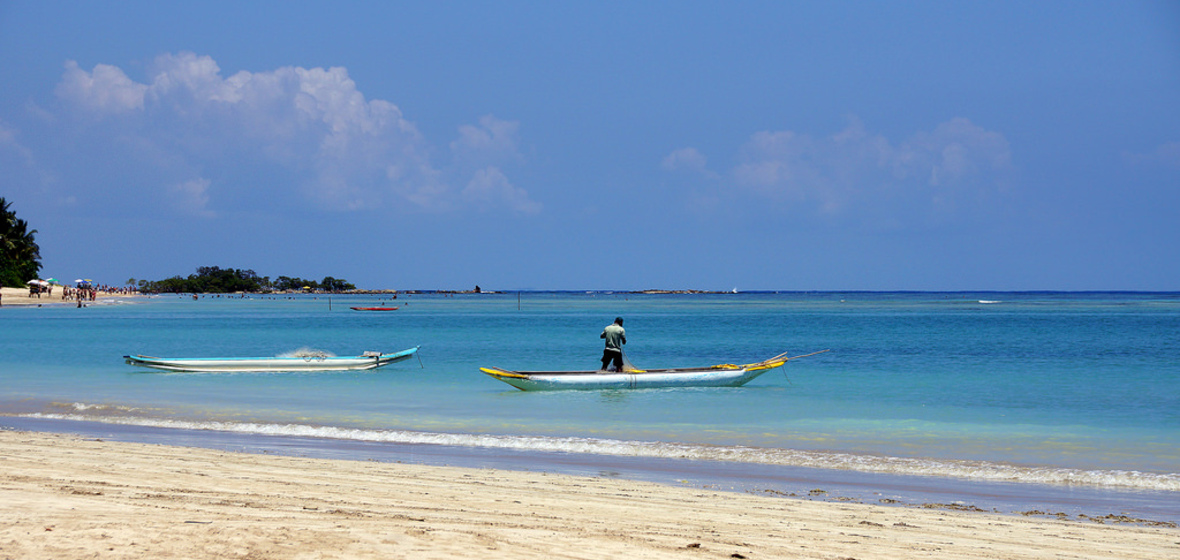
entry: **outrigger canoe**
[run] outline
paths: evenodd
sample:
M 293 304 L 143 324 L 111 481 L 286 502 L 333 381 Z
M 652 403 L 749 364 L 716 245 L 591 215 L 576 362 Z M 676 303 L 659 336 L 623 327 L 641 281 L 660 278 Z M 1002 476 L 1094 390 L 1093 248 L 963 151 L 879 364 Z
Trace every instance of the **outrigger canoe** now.
M 513 371 L 490 367 L 480 368 L 483 373 L 524 391 L 557 390 L 596 390 L 686 387 L 740 387 L 770 370 L 784 365 L 788 361 L 829 351 L 824 350 L 800 356 L 787 357 L 787 353 L 756 363 L 740 365 L 730 364 L 690 368 L 638 370 L 630 369 L 622 372 L 604 371 Z
M 369 370 L 406 360 L 415 354 L 419 347 L 414 347 L 397 353 L 385 354 L 378 352 L 366 352 L 359 356 L 350 356 L 340 357 L 315 354 L 291 356 L 267 357 L 192 358 L 163 358 L 139 355 L 124 356 L 126 363 L 137 366 L 177 372 L 283 372 Z

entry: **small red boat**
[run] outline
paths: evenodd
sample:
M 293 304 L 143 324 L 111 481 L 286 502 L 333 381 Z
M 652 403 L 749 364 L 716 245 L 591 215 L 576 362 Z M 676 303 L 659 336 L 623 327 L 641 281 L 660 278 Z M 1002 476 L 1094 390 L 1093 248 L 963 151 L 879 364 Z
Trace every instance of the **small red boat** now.
M 350 307 L 350 309 L 360 311 L 391 311 L 399 309 L 399 307 Z

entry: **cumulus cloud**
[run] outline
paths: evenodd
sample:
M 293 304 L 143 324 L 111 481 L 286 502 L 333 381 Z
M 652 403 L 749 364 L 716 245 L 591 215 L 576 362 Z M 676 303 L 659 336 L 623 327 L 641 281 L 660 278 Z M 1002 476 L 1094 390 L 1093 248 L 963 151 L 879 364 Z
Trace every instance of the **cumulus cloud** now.
M 675 150 L 662 160 L 661 165 L 665 170 L 672 171 L 679 171 L 683 170 L 707 175 L 709 172 L 706 166 L 706 157 L 694 148 L 688 147 Z
M 209 201 L 208 189 L 211 183 L 208 179 L 195 179 L 174 185 L 169 189 L 174 196 L 172 197 L 173 203 L 180 212 L 208 218 L 214 217 L 215 213 L 207 208 Z
M 1002 134 L 984 129 L 963 118 L 956 118 L 897 142 L 867 131 L 859 120 L 852 118 L 845 129 L 826 137 L 817 137 L 794 131 L 761 131 L 753 134 L 740 150 L 737 163 L 729 172 L 728 179 L 734 185 L 759 196 L 792 204 L 808 204 L 829 215 L 840 215 L 906 204 L 910 211 L 922 211 L 937 219 L 954 218 L 962 209 L 1004 190 L 1011 167 L 1010 147 Z M 703 168 L 704 157 L 690 149 L 675 152 L 664 159 L 665 169 Z
M 68 107 L 92 115 L 93 126 L 120 126 L 121 136 L 137 135 L 130 141 L 149 148 L 140 152 L 156 154 L 161 166 L 174 166 L 181 178 L 191 170 L 254 161 L 278 168 L 283 175 L 296 178 L 298 194 L 317 207 L 344 210 L 377 207 L 403 201 L 425 209 L 446 210 L 467 199 L 448 186 L 447 176 L 469 176 L 473 170 L 510 162 L 521 163 L 516 134 L 518 123 L 486 116 L 476 125 L 463 126 L 451 147 L 462 169 L 437 169 L 428 157 L 433 148 L 395 104 L 379 99 L 367 99 L 343 67 L 321 68 L 284 67 L 264 72 L 241 71 L 225 77 L 212 57 L 185 52 L 158 56 L 148 69 L 145 83 L 138 83 L 117 67 L 99 64 L 89 73 L 70 60 L 55 94 Z M 210 204 L 208 185 L 177 180 L 183 188 L 167 188 L 185 208 Z M 513 188 L 490 189 L 519 204 L 523 189 Z
M 502 120 L 489 114 L 479 119 L 479 125 L 464 125 L 459 128 L 459 138 L 452 142 L 450 146 L 454 155 L 457 159 L 466 163 L 480 165 L 490 161 L 522 162 L 523 158 L 518 149 L 518 136 L 519 122 Z
M 503 204 L 516 213 L 525 214 L 535 214 L 541 211 L 543 205 L 530 199 L 526 191 L 513 186 L 505 175 L 497 167 L 488 167 L 477 171 L 462 192 L 463 198 L 478 204 Z
M 1012 162 L 1007 141 L 1001 134 L 981 128 L 964 118 L 956 118 L 939 125 L 933 132 L 920 132 L 900 147 L 897 163 L 919 173 L 924 173 L 929 169 L 929 185 L 942 186 L 971 180 L 995 170 L 1007 169 Z
M 532 200 L 525 189 L 512 185 L 503 171 L 504 166 L 522 164 L 525 158 L 520 152 L 518 136 L 519 122 L 499 119 L 490 114 L 480 118 L 478 125 L 462 125 L 458 131 L 458 138 L 450 144 L 455 171 L 469 175 L 470 179 L 461 193 L 462 198 L 469 203 L 484 209 L 490 205 L 501 205 L 521 214 L 535 214 L 541 211 L 542 205 Z
M 54 89 L 58 97 L 99 113 L 123 113 L 143 108 L 145 95 L 149 86 L 133 82 L 120 68 L 99 63 L 90 73 L 82 70 L 75 61 L 67 61 L 61 83 Z

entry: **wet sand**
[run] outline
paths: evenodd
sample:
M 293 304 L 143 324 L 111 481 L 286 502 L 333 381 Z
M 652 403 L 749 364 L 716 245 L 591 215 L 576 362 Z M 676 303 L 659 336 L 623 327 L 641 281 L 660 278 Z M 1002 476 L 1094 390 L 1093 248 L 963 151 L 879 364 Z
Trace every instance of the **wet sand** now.
M 53 433 L 0 431 L 0 501 L 6 522 L 0 526 L 0 558 L 590 558 L 1078 558 L 1180 558 L 1180 529 L 951 511 L 809 501 L 621 480 L 498 470 L 300 458 L 98 440 Z

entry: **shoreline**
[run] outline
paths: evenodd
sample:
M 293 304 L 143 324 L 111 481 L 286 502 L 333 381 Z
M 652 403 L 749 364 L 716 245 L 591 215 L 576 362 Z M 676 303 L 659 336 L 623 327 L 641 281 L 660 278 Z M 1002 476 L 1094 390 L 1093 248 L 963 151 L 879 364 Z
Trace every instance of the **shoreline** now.
M 86 557 L 90 556 L 220 558 L 236 556 L 356 558 L 420 557 L 545 558 L 784 558 L 1030 558 L 1173 558 L 1180 550 L 1180 529 L 1116 525 L 984 513 L 809 501 L 599 477 L 583 477 L 546 473 L 238 453 L 177 446 L 119 442 L 44 432 L 0 431 L 0 491 L 10 522 L 0 529 L 0 550 L 6 557 Z
M 1005 515 L 1174 527 L 1180 522 L 1179 492 L 1074 484 L 1056 485 L 1013 479 L 991 480 L 916 474 L 888 473 L 807 466 L 671 457 L 637 456 L 595 453 L 586 451 L 558 451 L 458 443 L 428 442 L 429 438 L 367 439 L 308 433 L 273 433 L 264 427 L 243 431 L 213 427 L 184 427 L 19 414 L 0 416 L 0 430 L 44 432 L 131 443 L 154 444 L 313 458 L 421 464 L 425 466 L 453 466 L 578 476 L 602 476 L 684 487 L 693 487 L 832 503 L 853 503 L 894 507 L 986 512 Z
M 62 287 L 58 286 L 52 295 L 45 294 L 41 297 L 29 296 L 29 289 L 8 287 L 0 288 L 0 308 L 7 307 L 77 306 L 78 301 L 73 299 L 62 299 L 61 294 Z M 105 300 L 132 298 L 138 299 L 148 297 L 137 293 L 115 293 L 100 291 L 96 295 L 96 301 L 83 301 L 83 306 L 99 303 Z

